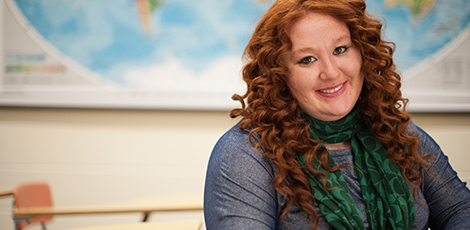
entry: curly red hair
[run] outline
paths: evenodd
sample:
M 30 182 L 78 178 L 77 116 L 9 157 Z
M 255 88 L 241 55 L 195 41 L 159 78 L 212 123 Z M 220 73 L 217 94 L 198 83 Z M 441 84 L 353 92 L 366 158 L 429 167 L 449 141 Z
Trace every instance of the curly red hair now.
M 279 170 L 273 182 L 274 188 L 286 198 L 288 204 L 281 214 L 281 220 L 295 202 L 313 218 L 313 230 L 318 227 L 318 217 L 314 207 L 315 199 L 311 192 L 306 175 L 296 158 L 296 153 L 306 153 L 307 163 L 319 154 L 323 167 L 328 171 L 334 171 L 341 167 L 330 168 L 327 163 L 327 150 L 319 145 L 312 145 L 311 143 L 319 143 L 311 134 L 305 121 L 299 120 L 300 105 L 290 92 L 287 82 L 288 69 L 283 62 L 283 56 L 291 51 L 292 44 L 286 29 L 295 21 L 312 11 L 320 12 L 333 16 L 346 24 L 350 31 L 352 41 L 362 55 L 363 62 L 361 73 L 365 78 L 358 105 L 363 115 L 371 121 L 371 131 L 375 138 L 383 144 L 388 153 L 388 157 L 396 162 L 404 174 L 407 181 L 413 183 L 415 193 L 421 182 L 416 164 L 428 164 L 417 152 L 418 138 L 408 134 L 407 127 L 411 117 L 404 111 L 408 100 L 403 98 L 400 90 L 401 84 L 401 77 L 396 71 L 393 61 L 394 43 L 382 40 L 382 24 L 379 19 L 368 14 L 364 0 L 277 0 L 266 13 L 259 23 L 243 54 L 247 62 L 243 69 L 243 78 L 247 85 L 247 92 L 243 95 L 234 95 L 233 99 L 241 101 L 242 108 L 233 109 L 230 114 L 232 118 L 240 116 L 244 118 L 239 125 L 239 129 L 246 129 L 250 124 L 253 128 L 249 136 L 256 134 L 260 136 L 260 140 L 252 145 L 256 147 L 262 146 L 265 150 L 263 155 L 271 159 L 277 166 Z M 308 166 L 311 174 L 321 176 L 325 185 L 325 175 Z

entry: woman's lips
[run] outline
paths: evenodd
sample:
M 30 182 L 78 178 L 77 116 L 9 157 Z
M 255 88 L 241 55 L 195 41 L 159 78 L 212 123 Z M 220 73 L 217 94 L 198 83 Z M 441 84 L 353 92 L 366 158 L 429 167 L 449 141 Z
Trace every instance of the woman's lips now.
M 344 82 L 335 86 L 322 89 L 316 91 L 321 95 L 327 97 L 334 97 L 338 96 L 343 93 L 346 87 L 346 85 L 347 81 Z

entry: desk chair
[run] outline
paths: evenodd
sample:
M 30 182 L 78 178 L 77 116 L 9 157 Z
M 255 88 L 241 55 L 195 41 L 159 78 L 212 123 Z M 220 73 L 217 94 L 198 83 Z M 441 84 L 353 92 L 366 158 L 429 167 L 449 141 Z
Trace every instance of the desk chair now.
M 46 183 L 28 183 L 26 184 L 22 184 L 15 187 L 13 192 L 14 200 L 14 207 L 18 208 L 39 207 L 37 206 L 46 207 L 51 207 L 53 206 L 51 194 L 49 185 Z M 42 229 L 45 230 L 45 223 L 52 220 L 53 216 L 40 216 L 32 218 L 22 218 L 14 219 L 15 225 L 16 230 L 22 230 L 26 226 L 39 223 L 42 225 Z

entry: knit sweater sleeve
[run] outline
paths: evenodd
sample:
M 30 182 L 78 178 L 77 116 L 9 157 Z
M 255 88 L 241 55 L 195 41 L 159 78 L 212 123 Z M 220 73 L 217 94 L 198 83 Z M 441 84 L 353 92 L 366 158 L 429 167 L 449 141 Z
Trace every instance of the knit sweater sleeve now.
M 221 229 L 228 230 L 232 229 L 263 230 L 272 230 L 276 229 L 278 214 L 277 194 L 272 184 L 275 174 L 272 167 L 267 158 L 262 157 L 262 151 L 254 148 L 248 140 L 248 132 L 240 131 L 237 125 L 221 137 L 212 152 L 206 176 L 204 206 L 204 213 L 206 226 L 208 230 L 217 229 Z
M 462 182 L 449 162 L 448 158 L 443 152 L 437 143 L 423 130 L 411 123 L 411 129 L 416 131 L 419 136 L 419 141 L 418 152 L 422 155 L 432 154 L 430 160 L 431 164 L 428 172 L 422 170 L 422 181 L 421 188 L 430 211 L 429 226 L 432 230 L 439 229 L 453 230 L 462 229 L 466 229 L 470 224 L 470 192 L 465 182 Z

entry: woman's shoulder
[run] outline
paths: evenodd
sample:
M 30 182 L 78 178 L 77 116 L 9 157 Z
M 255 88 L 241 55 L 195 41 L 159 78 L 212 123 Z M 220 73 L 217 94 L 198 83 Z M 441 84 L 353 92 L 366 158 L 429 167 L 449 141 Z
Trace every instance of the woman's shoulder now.
M 251 125 L 247 128 L 242 130 L 239 126 L 241 121 L 240 121 L 233 126 L 221 136 L 216 145 L 221 145 L 226 148 L 229 147 L 234 147 L 239 148 L 241 144 L 242 145 L 244 146 L 248 144 L 252 146 L 250 142 L 249 141 L 249 134 L 252 129 Z M 255 135 L 254 138 L 257 138 L 257 135 Z
M 248 138 L 250 138 L 250 132 L 253 128 L 251 126 L 245 129 L 240 129 L 239 125 L 241 121 L 240 121 L 223 134 L 217 142 L 213 150 L 212 154 L 216 154 L 223 155 L 227 157 L 241 153 L 250 154 L 259 150 L 255 150 L 255 148 Z M 253 143 L 256 143 L 259 139 L 257 134 L 253 134 L 251 137 Z
M 250 136 L 251 126 L 243 130 L 239 128 L 239 123 L 237 123 L 221 136 L 217 142 L 211 154 L 210 163 L 212 164 L 216 163 L 217 164 L 227 165 L 229 167 L 252 167 L 269 169 L 269 171 L 272 171 L 272 162 L 267 157 L 263 156 L 264 149 L 262 147 L 256 148 L 253 144 L 259 141 L 259 136 L 255 133 Z M 249 141 L 251 137 L 252 142 Z
M 439 145 L 437 143 L 427 132 L 417 125 L 414 122 L 410 121 L 407 128 L 411 135 L 417 136 L 419 142 L 418 143 L 418 152 L 420 155 L 424 155 L 431 154 L 436 156 L 434 157 L 439 157 L 443 154 L 441 149 Z

